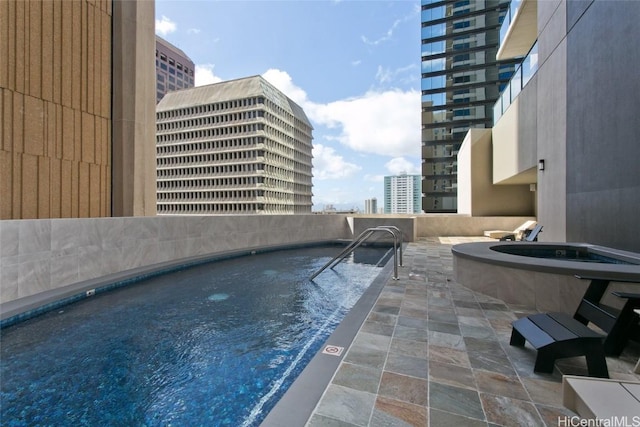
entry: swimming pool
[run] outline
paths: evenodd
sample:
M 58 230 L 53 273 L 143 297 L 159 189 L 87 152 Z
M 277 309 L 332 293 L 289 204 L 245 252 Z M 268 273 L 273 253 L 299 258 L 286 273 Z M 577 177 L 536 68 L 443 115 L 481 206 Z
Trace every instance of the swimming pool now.
M 388 249 L 360 248 L 355 256 L 311 282 L 307 278 L 337 252 L 336 246 L 277 251 L 201 265 L 159 276 L 89 298 L 1 330 L 0 368 L 1 418 L 5 425 L 258 425 L 382 269 L 375 264 Z

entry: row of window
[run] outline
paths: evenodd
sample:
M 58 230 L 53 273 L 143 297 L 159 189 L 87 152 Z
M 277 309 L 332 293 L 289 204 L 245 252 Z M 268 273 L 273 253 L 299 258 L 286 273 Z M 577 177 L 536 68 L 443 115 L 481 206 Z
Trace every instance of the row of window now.
M 178 70 L 183 71 L 187 74 L 193 76 L 193 70 L 186 66 L 184 66 L 179 62 L 176 61 L 172 58 L 163 53 L 159 53 L 159 52 L 156 48 L 156 58 L 158 58 L 159 57 L 161 61 L 166 62 L 173 67 L 174 65 Z
M 177 118 L 182 118 L 182 117 L 209 113 L 213 112 L 239 108 L 261 104 L 265 101 L 264 97 L 254 97 L 250 98 L 247 98 L 236 100 L 220 102 L 203 105 L 187 107 L 173 110 L 157 112 L 157 119 L 158 121 L 166 119 Z
M 208 126 L 229 123 L 249 120 L 264 117 L 266 111 L 262 110 L 251 110 L 238 113 L 211 115 L 196 118 L 192 119 L 163 122 L 157 122 L 157 131 L 165 131 L 179 129 L 183 129 Z
M 158 179 L 167 178 L 180 177 L 195 176 L 210 175 L 208 176 L 217 175 L 246 174 L 254 174 L 260 172 L 264 172 L 264 164 L 249 163 L 251 164 L 244 163 L 246 164 L 237 164 L 221 166 L 199 167 L 188 167 L 177 169 L 157 169 L 157 175 Z
M 199 203 L 195 204 L 158 204 L 158 214 L 202 215 L 213 214 L 287 214 L 311 213 L 311 202 L 302 204 L 274 204 L 252 203 L 214 204 Z
M 245 151 L 238 151 L 217 153 L 193 155 L 176 156 L 168 157 L 157 157 L 157 165 L 160 167 L 165 166 L 194 165 L 206 163 L 210 163 L 236 161 L 257 161 L 257 157 L 264 157 L 265 154 L 263 150 L 249 150 Z
M 164 134 L 156 134 L 156 140 L 158 144 L 174 141 L 184 141 L 196 139 L 212 138 L 215 137 L 233 135 L 264 131 L 265 125 L 261 123 L 252 124 L 235 126 L 230 126 L 218 128 L 213 128 L 201 130 L 188 131 Z
M 158 190 L 174 190 L 207 188 L 242 187 L 253 187 L 264 183 L 264 176 L 252 176 L 248 177 L 219 178 L 197 179 L 157 181 L 157 186 Z
M 244 148 L 254 147 L 258 144 L 263 144 L 265 139 L 264 137 L 248 137 L 244 138 L 238 138 L 199 142 L 191 142 L 187 141 L 175 144 L 167 145 L 157 145 L 157 153 L 159 156 L 167 154 L 195 153 L 205 151 L 209 152 L 216 150 Z
M 261 189 L 254 190 L 227 190 L 205 191 L 192 191 L 170 192 L 158 192 L 157 197 L 158 201 L 178 201 L 182 200 L 197 201 L 201 201 L 234 200 L 238 201 L 242 200 L 246 201 L 252 199 L 265 196 L 265 190 Z

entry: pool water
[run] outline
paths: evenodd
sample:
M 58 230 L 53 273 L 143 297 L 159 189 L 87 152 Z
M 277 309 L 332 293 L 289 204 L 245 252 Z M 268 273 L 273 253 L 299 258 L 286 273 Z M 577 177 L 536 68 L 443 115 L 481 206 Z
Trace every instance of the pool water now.
M 114 425 L 165 426 L 169 425 L 246 426 L 258 425 L 382 269 L 375 264 L 388 249 L 360 247 L 357 264 L 352 256 L 332 270 L 327 270 L 311 282 L 307 278 L 339 251 L 337 247 L 313 247 L 309 248 L 274 252 L 210 263 L 159 276 L 89 298 L 1 330 L 0 377 L 1 418 L 3 426 L 64 425 Z

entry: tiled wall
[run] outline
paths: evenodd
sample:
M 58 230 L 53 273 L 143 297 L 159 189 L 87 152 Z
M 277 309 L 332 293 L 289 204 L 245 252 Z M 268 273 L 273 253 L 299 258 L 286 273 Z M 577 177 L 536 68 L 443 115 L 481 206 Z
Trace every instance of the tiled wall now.
M 270 216 L 248 215 L 244 216 L 173 217 L 137 217 L 82 219 L 20 220 L 0 221 L 0 302 L 6 302 L 78 282 L 143 266 L 194 256 L 283 244 L 351 238 L 351 231 L 344 215 L 310 215 Z

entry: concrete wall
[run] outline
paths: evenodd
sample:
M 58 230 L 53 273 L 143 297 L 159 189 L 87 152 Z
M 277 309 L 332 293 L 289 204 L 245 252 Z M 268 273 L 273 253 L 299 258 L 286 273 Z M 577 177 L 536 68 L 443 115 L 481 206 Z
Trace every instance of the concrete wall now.
M 115 1 L 113 5 L 114 24 L 113 31 L 114 54 L 113 59 L 113 138 L 112 142 L 113 168 L 113 199 L 111 216 L 148 216 L 156 214 L 156 152 L 155 127 L 156 123 L 155 110 L 156 91 L 155 54 L 155 1 L 138 0 L 136 1 Z
M 462 215 L 433 214 L 429 215 L 416 216 L 417 237 L 464 236 L 483 236 L 485 230 L 500 230 L 511 231 L 529 220 L 535 220 L 535 217 L 529 216 L 498 216 L 476 217 Z
M 640 2 L 581 1 L 566 3 L 566 17 L 569 31 L 566 37 L 567 75 L 566 148 L 566 236 L 568 241 L 581 241 L 633 251 L 640 252 L 640 153 L 640 95 L 640 79 L 638 73 L 640 66 L 640 24 Z
M 502 141 L 504 146 L 499 149 L 495 147 L 496 141 L 492 141 L 492 129 L 471 129 L 467 134 L 458 155 L 458 213 L 476 216 L 526 216 L 535 214 L 535 192 L 530 191 L 529 183 L 523 183 L 518 180 L 509 184 L 495 185 L 493 176 L 497 167 L 491 158 L 496 159 L 496 151 L 500 151 L 505 158 L 500 162 L 506 164 L 517 165 L 517 145 L 513 138 L 505 138 L 508 142 Z M 515 169 L 511 174 L 516 174 Z
M 351 238 L 352 234 L 344 215 L 310 215 L 276 216 L 248 215 L 242 216 L 174 217 L 70 219 L 0 221 L 0 299 L 3 303 L 79 282 L 144 266 L 201 255 L 276 245 Z
M 480 236 L 484 230 L 495 229 L 513 230 L 531 217 L 493 217 L 475 218 L 458 215 L 441 215 L 400 216 L 292 215 L 202 216 L 175 216 L 69 219 L 13 220 L 0 221 L 0 300 L 3 304 L 21 298 L 29 297 L 89 280 L 190 257 L 280 245 L 343 239 L 351 239 L 365 229 L 379 225 L 397 225 L 403 232 L 405 242 L 428 236 Z
M 400 230 L 404 242 L 411 242 L 417 240 L 417 223 L 415 215 L 368 215 L 364 216 L 349 217 L 349 222 L 352 228 L 354 237 L 358 236 L 368 228 L 387 225 L 396 227 Z M 376 232 L 369 240 L 374 241 L 393 242 L 393 237 L 390 233 L 384 232 Z
M 538 197 L 537 215 L 540 223 L 544 225 L 544 232 L 538 239 L 542 241 L 567 241 L 566 228 L 567 214 L 566 210 L 567 152 L 566 144 L 567 130 L 567 96 L 566 91 L 567 73 L 566 42 L 566 10 L 564 1 L 538 1 L 538 26 L 540 33 L 538 38 L 539 66 L 537 74 L 538 86 L 536 115 L 537 119 L 537 144 L 538 158 L 545 160 L 545 170 L 538 173 L 537 185 Z

